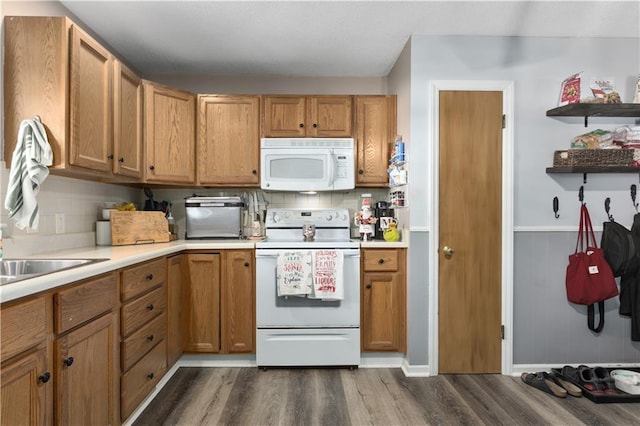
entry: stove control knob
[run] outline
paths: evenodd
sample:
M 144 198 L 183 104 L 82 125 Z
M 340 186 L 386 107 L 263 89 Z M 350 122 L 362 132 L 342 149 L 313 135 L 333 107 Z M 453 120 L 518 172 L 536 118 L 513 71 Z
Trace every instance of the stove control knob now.
M 333 218 L 332 214 L 330 212 L 328 215 L 327 213 L 326 220 L 327 221 L 331 221 Z
M 281 216 L 279 214 L 275 213 L 274 212 L 273 218 L 273 222 L 276 223 L 280 221 L 281 220 Z

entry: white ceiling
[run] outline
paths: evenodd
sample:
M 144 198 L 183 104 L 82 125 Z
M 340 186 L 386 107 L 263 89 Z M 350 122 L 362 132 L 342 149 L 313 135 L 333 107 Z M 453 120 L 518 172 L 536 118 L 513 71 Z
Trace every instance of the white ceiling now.
M 640 38 L 640 0 L 608 1 L 332 1 L 97 1 L 60 0 L 63 4 L 138 70 L 146 75 L 177 74 L 184 75 L 213 74 L 274 75 L 320 77 L 381 77 L 387 75 L 411 35 L 544 36 L 565 37 L 627 37 Z

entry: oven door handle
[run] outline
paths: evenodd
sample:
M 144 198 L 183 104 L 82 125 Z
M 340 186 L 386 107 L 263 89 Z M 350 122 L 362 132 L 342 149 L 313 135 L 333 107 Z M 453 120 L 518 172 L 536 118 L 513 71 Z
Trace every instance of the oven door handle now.
M 287 252 L 296 251 L 294 248 L 289 250 L 256 250 L 255 255 L 257 257 L 271 257 L 276 258 L 279 254 L 283 252 Z M 344 257 L 360 257 L 360 249 L 345 249 L 339 251 L 342 251 Z

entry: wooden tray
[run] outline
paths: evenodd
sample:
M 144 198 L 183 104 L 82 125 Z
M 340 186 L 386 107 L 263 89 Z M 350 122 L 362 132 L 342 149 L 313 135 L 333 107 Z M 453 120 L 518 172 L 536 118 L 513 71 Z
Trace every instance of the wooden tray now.
M 168 224 L 163 212 L 157 211 L 113 211 L 111 214 L 111 227 L 112 245 L 116 246 L 123 245 L 144 244 L 166 242 L 170 241 L 170 235 L 168 231 Z

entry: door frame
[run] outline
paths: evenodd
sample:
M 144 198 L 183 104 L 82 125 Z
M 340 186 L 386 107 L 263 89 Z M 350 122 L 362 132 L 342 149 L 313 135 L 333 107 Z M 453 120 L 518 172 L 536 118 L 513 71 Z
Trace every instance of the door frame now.
M 501 295 L 501 318 L 504 329 L 504 338 L 501 343 L 501 374 L 511 376 L 513 365 L 513 269 L 514 257 L 513 253 L 514 180 L 514 81 L 472 80 L 432 80 L 429 84 L 429 103 L 431 107 L 431 113 L 428 118 L 429 131 L 428 142 L 431 146 L 431 157 L 429 163 L 431 174 L 429 191 L 432 195 L 430 204 L 429 281 L 429 333 L 428 342 L 429 375 L 438 375 L 439 350 L 438 341 L 438 293 L 439 199 L 439 91 L 501 91 L 503 95 L 503 112 L 505 116 L 505 125 L 502 136 L 502 212 Z

